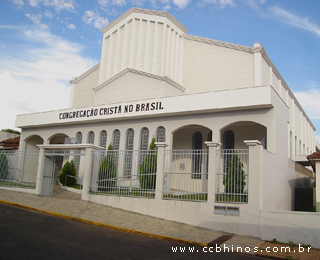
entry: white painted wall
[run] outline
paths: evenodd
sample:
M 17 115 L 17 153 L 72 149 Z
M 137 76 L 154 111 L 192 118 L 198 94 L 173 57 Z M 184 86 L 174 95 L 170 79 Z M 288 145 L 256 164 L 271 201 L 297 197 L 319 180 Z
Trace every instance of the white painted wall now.
M 184 39 L 183 66 L 183 85 L 186 89 L 186 93 L 196 93 L 210 91 L 220 91 L 229 89 L 246 88 L 254 87 L 253 54 L 233 49 L 200 42 L 188 39 Z
M 150 99 L 160 97 L 166 97 L 170 96 L 181 95 L 182 91 L 166 82 L 161 80 L 148 77 L 129 72 L 121 76 L 121 77 L 95 92 L 94 105 L 98 105 L 118 103 L 133 101 Z

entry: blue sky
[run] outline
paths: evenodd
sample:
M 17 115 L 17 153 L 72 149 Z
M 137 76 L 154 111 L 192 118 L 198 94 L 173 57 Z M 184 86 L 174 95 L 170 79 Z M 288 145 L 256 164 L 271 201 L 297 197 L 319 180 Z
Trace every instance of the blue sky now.
M 320 31 L 320 1 L 306 0 L 290 0 L 285 1 L 273 0 L 154 0 L 150 1 L 142 0 L 16 0 L 0 0 L 0 78 L 1 98 L 0 107 L 1 113 L 0 128 L 15 128 L 15 116 L 21 114 L 67 108 L 69 104 L 70 87 L 69 80 L 81 74 L 100 61 L 102 33 L 101 29 L 133 6 L 169 12 L 188 29 L 188 34 L 252 47 L 255 42 L 260 42 L 275 65 L 307 113 L 317 129 L 317 139 L 320 141 Z

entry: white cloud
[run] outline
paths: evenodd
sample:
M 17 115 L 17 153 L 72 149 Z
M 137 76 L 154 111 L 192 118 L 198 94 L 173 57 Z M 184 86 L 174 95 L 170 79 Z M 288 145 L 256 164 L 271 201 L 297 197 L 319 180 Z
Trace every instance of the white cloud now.
M 126 1 L 124 0 L 112 0 L 112 3 L 113 5 L 122 6 L 126 5 Z
M 209 4 L 213 4 L 218 5 L 222 8 L 224 8 L 228 6 L 232 7 L 235 6 L 234 1 L 235 0 L 202 0 L 198 3 L 198 7 L 202 8 Z
M 311 90 L 306 91 L 302 91 L 294 93 L 299 102 L 306 112 L 311 119 L 314 119 L 319 120 L 320 118 L 320 108 L 319 103 L 320 97 L 320 93 L 319 89 L 313 88 L 309 89 Z
M 73 11 L 75 7 L 75 5 L 74 7 L 75 1 L 73 0 L 28 0 L 30 6 L 35 7 L 39 7 L 42 3 L 44 6 L 51 7 L 52 7 L 58 12 L 62 10 Z M 19 6 L 21 6 L 24 4 L 22 0 L 13 0 L 13 2 Z
M 29 0 L 29 5 L 33 7 L 38 7 L 38 2 L 39 4 L 40 0 Z
M 66 24 L 69 29 L 74 30 L 76 28 L 74 24 L 67 24 L 69 23 Z
M 48 10 L 44 13 L 46 17 L 51 18 L 53 17 L 53 14 Z
M 320 27 L 317 25 L 312 23 L 306 18 L 302 18 L 295 15 L 287 11 L 280 7 L 276 6 L 273 6 L 269 8 L 269 9 L 271 13 L 281 19 L 285 22 L 299 28 L 309 31 L 313 33 L 317 36 L 320 37 Z
M 6 111 L 0 122 L 0 129 L 5 128 L 14 128 L 15 119 L 17 114 L 46 111 L 69 107 L 70 85 L 68 82 L 72 77 L 80 75 L 95 64 L 93 60 L 84 58 L 80 54 L 83 47 L 81 45 L 67 41 L 48 32 L 37 30 L 26 30 L 23 34 L 23 39 L 20 39 L 18 51 L 15 46 L 12 46 L 12 51 L 2 55 L 0 62 L 0 85 L 5 87 L 2 93 L 5 98 L 0 103 L 0 107 L 1 111 Z
M 100 29 L 101 29 L 106 26 L 109 22 L 107 18 L 101 18 L 99 12 L 91 11 L 92 10 L 88 10 L 86 11 L 85 11 L 84 15 L 82 18 L 84 22 L 91 25 L 92 24 L 95 28 Z
M 17 5 L 17 6 L 21 8 L 24 4 L 23 0 L 13 0 L 13 3 Z
M 192 0 L 173 0 L 174 4 L 178 6 L 180 9 L 184 9 L 191 1 Z
M 36 14 L 31 14 L 28 13 L 24 15 L 29 18 L 34 24 L 40 24 L 41 22 L 42 15 L 41 14 L 35 15 Z
M 98 0 L 98 4 L 104 7 L 105 7 L 109 4 L 109 0 Z

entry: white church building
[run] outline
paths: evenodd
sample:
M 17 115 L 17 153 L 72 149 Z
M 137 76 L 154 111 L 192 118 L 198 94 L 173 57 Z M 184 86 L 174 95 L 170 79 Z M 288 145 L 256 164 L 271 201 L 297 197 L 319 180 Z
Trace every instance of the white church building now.
M 133 180 L 130 176 L 139 175 L 141 151 L 147 151 L 154 136 L 158 147 L 155 196 L 150 188 L 144 191 L 144 196 L 130 196 L 126 193 L 111 195 L 97 185 L 100 179 L 97 174 L 100 164 L 94 157 L 72 156 L 76 164 L 78 177 L 83 180 L 82 198 L 107 205 L 203 227 L 266 238 L 270 238 L 272 226 L 279 233 L 278 240 L 296 240 L 285 235 L 292 226 L 297 226 L 296 241 L 302 236 L 320 245 L 318 213 L 301 213 L 298 218 L 294 213 L 294 189 L 302 185 L 313 187 L 314 175 L 307 167 L 306 156 L 316 151 L 315 128 L 296 98 L 260 43 L 255 43 L 250 47 L 189 35 L 186 28 L 167 12 L 132 8 L 101 30 L 103 37 L 100 62 L 81 75 L 72 79 L 70 107 L 62 110 L 36 113 L 17 116 L 16 127 L 21 127 L 20 150 L 48 151 L 75 150 L 104 153 L 110 143 L 113 147 L 117 169 L 118 187 L 126 187 L 130 184 L 130 190 L 139 188 L 139 176 Z M 236 189 L 227 189 L 226 180 L 234 154 L 241 160 L 245 180 L 232 180 L 243 183 Z M 285 212 L 288 225 L 277 222 Z M 58 165 L 57 174 L 62 165 L 61 159 Z M 173 174 L 179 175 L 173 182 Z

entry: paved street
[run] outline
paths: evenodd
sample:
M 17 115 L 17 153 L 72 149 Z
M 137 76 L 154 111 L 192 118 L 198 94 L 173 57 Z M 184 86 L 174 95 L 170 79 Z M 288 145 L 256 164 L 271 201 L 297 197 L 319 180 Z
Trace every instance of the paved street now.
M 228 253 L 221 253 L 211 252 L 204 253 L 201 247 L 188 246 L 176 243 L 123 232 L 85 224 L 50 216 L 43 214 L 6 205 L 0 204 L 0 259 L 6 260 L 15 259 L 78 259 L 187 259 L 260 259 L 254 257 Z

